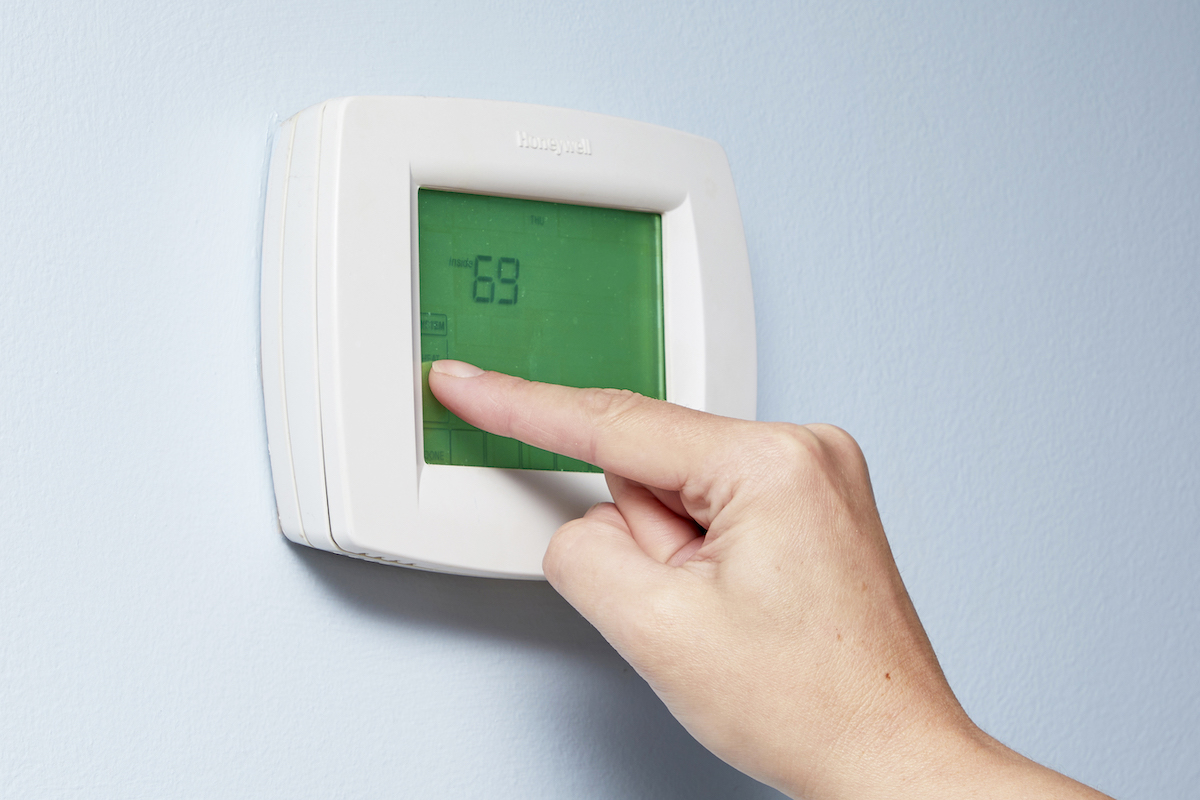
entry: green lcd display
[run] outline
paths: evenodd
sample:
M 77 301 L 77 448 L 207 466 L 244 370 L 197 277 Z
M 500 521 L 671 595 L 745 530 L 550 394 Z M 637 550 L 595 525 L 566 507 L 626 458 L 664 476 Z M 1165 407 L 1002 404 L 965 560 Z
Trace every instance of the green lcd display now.
M 457 418 L 435 400 L 428 390 L 428 368 L 431 361 L 448 357 L 535 380 L 580 387 L 622 388 L 665 400 L 661 235 L 661 216 L 651 213 L 421 189 L 418 193 L 420 332 L 424 387 L 423 422 L 425 463 L 572 471 L 600 471 L 592 465 L 480 431 Z

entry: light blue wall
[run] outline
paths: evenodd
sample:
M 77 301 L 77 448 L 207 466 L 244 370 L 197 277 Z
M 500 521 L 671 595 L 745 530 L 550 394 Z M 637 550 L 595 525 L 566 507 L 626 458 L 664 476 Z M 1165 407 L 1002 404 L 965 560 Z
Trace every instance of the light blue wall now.
M 257 255 L 267 137 L 277 121 L 323 98 L 358 93 L 448 95 L 529 101 L 628 116 L 710 136 L 726 146 L 739 189 L 757 291 L 761 417 L 842 424 L 865 446 L 897 557 L 951 681 L 980 724 L 1018 749 L 1124 798 L 1192 798 L 1200 781 L 1200 7 L 1185 2 L 934 3 L 623 3 L 183 2 L 4 2 L 0 9 L 0 519 L 0 796 L 16 798 L 362 797 L 625 798 L 771 797 L 690 742 L 636 675 L 547 586 L 460 579 L 361 564 L 289 546 L 275 533 L 257 362 Z

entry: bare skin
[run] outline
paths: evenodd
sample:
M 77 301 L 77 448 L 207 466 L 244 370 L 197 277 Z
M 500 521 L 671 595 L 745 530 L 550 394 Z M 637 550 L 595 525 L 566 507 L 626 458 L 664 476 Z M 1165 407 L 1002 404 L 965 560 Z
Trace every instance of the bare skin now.
M 432 365 L 430 389 L 452 412 L 481 428 L 603 467 L 614 502 L 601 504 L 556 531 L 543 561 L 547 579 L 627 659 L 695 738 L 730 765 L 796 798 L 811 800 L 934 798 L 1101 798 L 1105 796 L 1013 752 L 975 727 L 958 703 L 942 672 L 895 565 L 875 504 L 865 460 L 853 438 L 835 427 L 749 422 L 714 416 L 626 392 L 571 388 L 529 382 L 451 360 Z

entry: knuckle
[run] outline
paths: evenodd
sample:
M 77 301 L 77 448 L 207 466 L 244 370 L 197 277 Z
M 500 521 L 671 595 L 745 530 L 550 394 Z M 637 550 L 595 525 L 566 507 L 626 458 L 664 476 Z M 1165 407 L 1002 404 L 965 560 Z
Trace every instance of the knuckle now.
M 620 529 L 623 523 L 621 516 L 612 502 L 597 503 L 582 516 L 562 524 L 551 537 L 542 559 L 543 575 L 557 588 L 563 580 L 570 580 L 582 570 L 586 570 L 592 560 L 587 553 L 593 549 L 589 543 L 608 529 Z
M 607 422 L 620 419 L 642 403 L 646 398 L 629 390 L 600 388 L 584 389 L 583 404 L 591 415 L 601 422 Z
M 793 467 L 810 465 L 819 460 L 821 456 L 820 440 L 812 431 L 805 427 L 788 423 L 770 423 L 761 433 L 755 448 L 755 457 L 776 466 L 785 466 Z
M 797 479 L 806 484 L 821 483 L 841 483 L 843 476 L 865 474 L 865 462 L 858 444 L 848 432 L 831 425 L 809 425 L 803 426 L 786 423 L 771 423 L 762 433 L 756 447 L 751 449 L 751 455 L 763 470 L 777 478 Z
M 585 390 L 583 397 L 583 407 L 594 423 L 592 427 L 593 433 L 588 444 L 588 448 L 593 464 L 597 455 L 598 439 L 596 432 L 619 430 L 628 426 L 632 417 L 649 402 L 648 398 L 629 390 L 595 388 Z
M 858 443 L 848 432 L 841 428 L 830 424 L 815 424 L 807 427 L 823 444 L 826 450 L 830 451 L 841 461 L 852 464 L 864 461 L 863 453 Z

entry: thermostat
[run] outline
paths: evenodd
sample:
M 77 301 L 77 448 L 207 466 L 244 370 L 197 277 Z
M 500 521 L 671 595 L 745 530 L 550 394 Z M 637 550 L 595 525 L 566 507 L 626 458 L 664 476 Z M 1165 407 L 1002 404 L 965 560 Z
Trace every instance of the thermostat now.
M 715 414 L 753 419 L 756 399 L 756 364 L 752 288 L 741 220 L 727 158 L 715 142 L 662 127 L 590 113 L 505 102 L 405 97 L 351 97 L 329 100 L 292 116 L 276 133 L 270 161 L 262 249 L 262 373 L 270 457 L 280 528 L 295 543 L 351 556 L 434 571 L 494 577 L 542 578 L 541 559 L 557 527 L 608 497 L 603 475 L 592 465 L 474 429 L 441 406 L 427 389 L 431 361 L 446 357 L 544 382 L 628 389 Z

